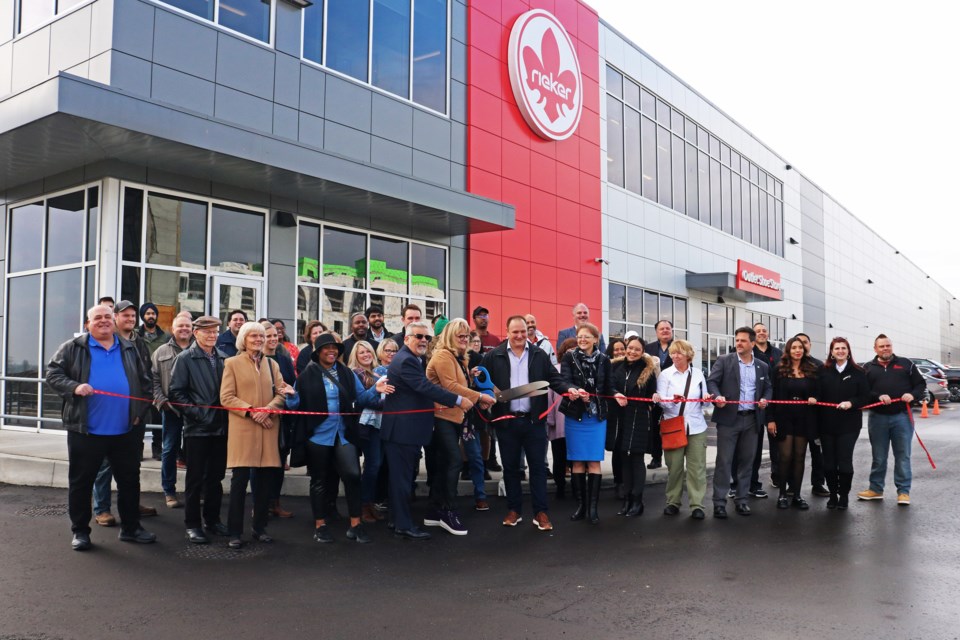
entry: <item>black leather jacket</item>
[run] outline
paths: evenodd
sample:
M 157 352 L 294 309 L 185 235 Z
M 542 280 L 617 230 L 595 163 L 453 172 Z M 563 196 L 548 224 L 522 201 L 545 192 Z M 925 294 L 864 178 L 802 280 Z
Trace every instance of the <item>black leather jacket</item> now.
M 220 405 L 220 391 L 226 355 L 218 349 L 213 349 L 216 356 L 216 374 L 212 369 L 208 359 L 196 342 L 178 355 L 174 362 L 168 396 L 171 401 L 183 405 L 202 405 L 209 406 Z M 184 420 L 183 437 L 206 436 L 218 436 L 226 434 L 227 422 L 227 411 L 196 406 L 176 406 Z
M 74 390 L 81 384 L 87 383 L 89 379 L 91 360 L 88 341 L 90 337 L 88 333 L 64 342 L 47 365 L 46 374 L 46 383 L 63 398 L 62 417 L 63 425 L 66 430 L 84 433 L 88 432 L 87 398 L 74 395 Z M 117 335 L 120 345 L 122 358 L 131 396 L 139 398 L 151 398 L 151 381 L 138 351 L 133 343 Z M 130 400 L 129 405 L 129 421 L 131 425 L 143 423 L 145 414 L 151 406 L 149 402 Z

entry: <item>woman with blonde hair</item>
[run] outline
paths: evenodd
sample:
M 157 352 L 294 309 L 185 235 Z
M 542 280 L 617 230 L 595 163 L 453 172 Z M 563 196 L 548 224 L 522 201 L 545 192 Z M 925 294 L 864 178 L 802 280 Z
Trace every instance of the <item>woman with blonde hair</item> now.
M 246 493 L 252 471 L 256 469 L 259 477 L 254 495 L 253 524 L 253 539 L 267 544 L 273 540 L 266 532 L 268 502 L 281 465 L 279 442 L 279 415 L 269 411 L 285 407 L 285 396 L 294 394 L 294 390 L 284 381 L 277 363 L 264 355 L 265 330 L 258 322 L 248 322 L 241 326 L 236 339 L 237 355 L 225 360 L 220 393 L 220 404 L 231 409 L 228 416 L 227 467 L 232 469 L 228 524 L 231 548 L 241 548 Z
M 365 523 L 372 524 L 385 518 L 376 510 L 373 505 L 376 480 L 382 463 L 379 428 L 381 413 L 373 409 L 364 409 L 359 419 L 357 445 L 363 456 L 363 463 L 361 475 L 361 520 Z M 364 389 L 372 388 L 381 376 L 375 372 L 380 365 L 373 347 L 369 342 L 362 340 L 355 342 L 348 359 L 348 367 L 356 375 Z
M 703 400 L 711 398 L 706 389 L 706 383 L 702 372 L 691 366 L 695 353 L 693 347 L 687 340 L 675 339 L 667 351 L 674 365 L 662 370 L 657 381 L 657 393 L 653 395 L 653 401 L 661 403 L 664 421 L 682 414 L 687 438 L 687 445 L 682 448 L 664 451 L 664 458 L 668 471 L 664 515 L 672 516 L 679 513 L 685 477 L 691 517 L 696 520 L 704 520 L 703 502 L 706 490 L 706 470 L 707 424 L 703 414 L 703 402 L 679 402 L 685 400 Z
M 459 406 L 447 407 L 437 404 L 432 442 L 436 458 L 434 474 L 430 481 L 430 494 L 431 508 L 424 520 L 425 526 L 440 526 L 453 535 L 467 535 L 467 530 L 461 521 L 456 502 L 457 486 L 462 465 L 459 444 L 460 437 L 467 425 L 465 413 Z M 456 318 L 447 323 L 439 337 L 437 344 L 426 370 L 427 379 L 451 392 L 467 399 L 483 408 L 491 407 L 495 400 L 469 387 L 470 378 L 467 367 L 467 348 L 470 336 L 470 325 L 462 318 Z

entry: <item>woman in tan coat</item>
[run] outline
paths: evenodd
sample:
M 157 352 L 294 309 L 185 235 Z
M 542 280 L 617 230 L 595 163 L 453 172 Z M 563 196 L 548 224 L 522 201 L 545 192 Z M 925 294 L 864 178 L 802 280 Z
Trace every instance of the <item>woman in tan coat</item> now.
M 431 444 L 435 450 L 436 460 L 434 475 L 430 480 L 430 508 L 424 520 L 425 526 L 440 526 L 453 535 L 467 535 L 467 528 L 462 524 L 456 505 L 456 492 L 462 465 L 459 444 L 461 434 L 466 425 L 464 411 L 459 407 L 447 407 L 438 404 Z M 469 387 L 466 354 L 471 329 L 464 319 L 458 318 L 447 323 L 437 340 L 437 346 L 427 366 L 426 375 L 430 381 L 474 403 L 479 403 L 481 408 L 487 408 L 493 404 L 494 400 Z
M 240 328 L 236 341 L 238 354 L 225 361 L 220 397 L 222 406 L 239 409 L 229 412 L 227 447 L 227 467 L 232 469 L 228 524 L 231 548 L 243 547 L 242 535 L 246 493 L 252 470 L 257 468 L 259 476 L 254 495 L 253 539 L 265 543 L 273 541 L 266 533 L 268 503 L 274 483 L 278 480 L 281 464 L 279 446 L 279 414 L 252 411 L 256 409 L 282 409 L 285 405 L 285 396 L 295 393 L 283 380 L 277 362 L 262 355 L 265 336 L 264 328 L 256 322 L 247 322 Z

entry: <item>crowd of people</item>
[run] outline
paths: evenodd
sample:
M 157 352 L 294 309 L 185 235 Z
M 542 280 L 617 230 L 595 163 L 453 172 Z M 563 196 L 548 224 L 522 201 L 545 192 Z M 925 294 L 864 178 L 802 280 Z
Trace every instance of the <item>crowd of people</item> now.
M 750 501 L 769 497 L 759 479 L 763 431 L 767 432 L 776 508 L 810 509 L 801 489 L 810 449 L 812 494 L 827 498 L 827 509 L 847 510 L 853 481 L 853 454 L 867 408 L 872 461 L 868 487 L 855 495 L 862 500 L 883 499 L 889 449 L 893 449 L 897 503 L 910 504 L 911 401 L 922 393 L 924 381 L 913 362 L 894 355 L 891 340 L 881 333 L 874 342 L 875 358 L 861 367 L 855 362 L 847 339 L 833 338 L 824 363 L 811 356 L 809 336 L 797 334 L 779 351 L 762 323 L 735 330 L 734 352 L 719 356 L 707 374 L 694 366 L 694 346 L 674 336 L 670 320 L 660 320 L 649 345 L 634 331 L 605 341 L 582 302 L 573 308 L 573 325 L 561 331 L 554 346 L 531 314 L 506 317 L 504 340 L 492 331 L 488 308 L 476 306 L 471 319 L 436 317 L 429 323 L 415 303 L 401 309 L 403 328 L 396 336 L 385 329 L 383 308 L 374 305 L 349 317 L 349 335 L 341 337 L 318 321 L 306 322 L 300 345 L 289 340 L 282 320 L 249 321 L 243 311 L 229 312 L 224 332 L 219 318 L 180 312 L 165 333 L 158 325 L 158 308 L 149 301 L 139 308 L 140 328 L 133 303 L 105 298 L 88 311 L 83 333 L 61 345 L 47 366 L 46 381 L 62 398 L 69 459 L 69 510 L 75 551 L 90 549 L 91 518 L 104 527 L 118 524 L 110 512 L 110 480 L 116 479 L 120 540 L 150 544 L 157 537 L 142 527 L 140 519 L 158 512 L 140 504 L 140 468 L 146 425 L 161 423 L 162 435 L 157 433 L 164 503 L 171 509 L 183 508 L 186 540 L 203 545 L 220 536 L 235 550 L 246 545 L 246 495 L 252 493 L 251 539 L 270 544 L 269 517 L 293 517 L 279 502 L 286 469 L 306 467 L 315 541 L 333 543 L 340 486 L 347 501 L 346 540 L 371 543 L 367 527 L 384 521 L 397 538 L 429 540 L 431 526 L 459 536 L 469 533 L 458 490 L 460 479 L 472 481 L 474 512 L 490 511 L 485 482 L 502 469 L 506 511 L 501 524 L 512 528 L 524 520 L 523 480 L 528 480 L 532 524 L 542 531 L 553 530 L 547 481 L 552 477 L 556 500 L 566 500 L 568 484 L 574 501 L 570 521 L 600 522 L 601 465 L 610 451 L 620 517 L 642 516 L 647 470 L 667 466 L 665 517 L 681 513 L 685 487 L 690 517 L 702 521 L 707 514 L 707 421 L 716 424 L 716 458 L 711 505 L 714 518 L 725 519 L 731 498 L 737 515 L 751 515 Z M 415 519 L 411 504 L 423 459 L 430 496 L 426 512 Z M 497 390 L 531 389 L 500 401 L 477 381 L 485 380 Z M 221 516 L 225 470 L 232 471 L 225 524 Z M 177 493 L 177 468 L 186 466 L 183 500 Z

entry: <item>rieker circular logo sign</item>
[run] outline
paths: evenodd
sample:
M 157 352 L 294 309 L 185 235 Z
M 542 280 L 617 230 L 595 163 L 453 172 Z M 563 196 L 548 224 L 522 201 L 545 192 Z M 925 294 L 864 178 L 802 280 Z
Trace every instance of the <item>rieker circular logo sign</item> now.
M 508 56 L 508 70 L 514 96 L 524 118 L 533 131 L 545 139 L 562 140 L 569 138 L 577 128 L 581 116 L 583 79 L 573 43 L 565 29 L 555 16 L 544 10 L 536 9 L 522 14 L 514 24 L 510 36 Z

